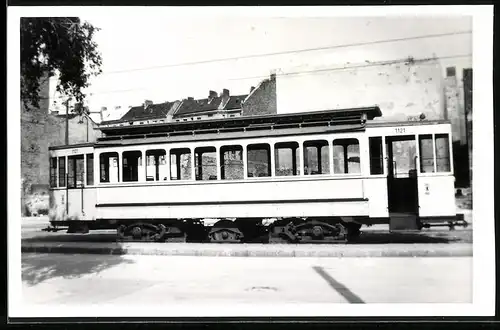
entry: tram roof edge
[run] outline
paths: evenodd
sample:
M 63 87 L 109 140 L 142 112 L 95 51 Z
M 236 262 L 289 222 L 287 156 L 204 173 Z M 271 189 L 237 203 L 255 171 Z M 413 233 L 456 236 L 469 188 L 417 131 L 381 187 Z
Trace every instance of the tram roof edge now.
M 248 123 L 255 122 L 271 123 L 275 121 L 277 122 L 285 120 L 288 122 L 300 122 L 308 118 L 324 117 L 328 117 L 332 120 L 339 119 L 348 116 L 359 116 L 366 115 L 366 120 L 372 120 L 376 117 L 382 116 L 382 112 L 378 106 L 372 106 L 368 107 L 364 107 L 340 109 L 336 109 L 280 114 L 271 114 L 251 116 L 246 116 L 194 121 L 170 122 L 134 125 L 130 125 L 126 122 L 109 121 L 101 123 L 96 129 L 108 134 L 118 130 L 122 135 L 124 131 L 134 130 L 138 128 L 159 127 L 165 127 L 178 128 L 190 127 L 190 129 L 197 129 L 212 126 L 237 125 L 239 124 L 244 125 Z M 117 126 L 119 124 L 123 125 Z

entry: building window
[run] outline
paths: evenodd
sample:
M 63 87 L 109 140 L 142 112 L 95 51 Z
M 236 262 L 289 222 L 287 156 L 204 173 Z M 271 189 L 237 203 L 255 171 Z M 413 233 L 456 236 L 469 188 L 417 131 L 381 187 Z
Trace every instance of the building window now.
M 419 142 L 420 164 L 420 171 L 423 173 L 430 173 L 434 172 L 434 155 L 432 135 L 419 135 Z
M 456 68 L 454 67 L 447 67 L 446 69 L 446 73 L 447 77 L 455 77 L 456 75 Z
M 248 177 L 271 177 L 270 149 L 269 144 L 253 144 L 247 146 L 247 165 Z
M 225 146 L 221 147 L 220 151 L 221 167 L 221 176 L 222 180 L 239 180 L 244 179 L 244 174 L 243 151 L 243 147 L 238 145 L 233 145 L 231 146 Z
M 65 161 L 65 157 L 59 157 L 59 187 L 65 187 L 66 185 L 66 176 Z
M 86 173 L 87 185 L 94 185 L 94 177 L 93 173 L 94 165 L 93 159 L 94 161 L 94 155 L 92 154 L 87 154 L 86 157 L 87 157 L 86 162 Z
M 304 142 L 304 174 L 306 175 L 329 174 L 329 148 L 327 140 L 316 140 L 314 141 L 308 141 Z
M 185 119 L 184 117 L 183 121 L 187 121 L 186 117 Z
M 111 152 L 100 154 L 100 182 L 107 183 L 114 183 L 119 182 L 119 176 L 118 157 L 118 153 L 114 152 Z
M 213 114 L 208 114 L 208 117 L 213 117 Z
M 229 117 L 235 117 L 235 115 L 229 115 Z
M 154 181 L 167 180 L 168 172 L 168 168 L 166 162 L 166 151 L 162 149 L 157 149 L 153 150 L 146 150 L 146 181 Z
M 356 139 L 337 139 L 333 141 L 333 156 L 334 174 L 344 174 L 361 173 L 360 158 L 359 141 Z
M 197 117 L 197 120 L 201 120 L 201 117 Z
M 50 157 L 50 187 L 57 187 L 57 159 L 56 157 L 52 157 L 51 159 Z
M 298 172 L 300 162 L 299 158 L 300 156 L 298 152 L 299 144 L 296 142 L 281 142 L 275 144 L 275 172 L 276 176 L 292 176 L 299 175 L 299 170 Z
M 382 137 L 369 137 L 370 163 L 370 174 L 373 175 L 383 174 L 383 160 Z
M 123 157 L 122 167 L 123 175 L 123 182 L 135 182 L 139 181 L 139 168 L 142 168 L 142 151 L 127 151 L 122 153 Z
M 449 144 L 449 139 L 448 134 L 435 134 L 435 148 L 436 158 L 437 172 L 450 172 L 451 170 Z
M 188 148 L 178 148 L 170 150 L 170 173 L 171 180 L 192 180 L 191 160 L 192 156 L 191 155 L 191 150 Z

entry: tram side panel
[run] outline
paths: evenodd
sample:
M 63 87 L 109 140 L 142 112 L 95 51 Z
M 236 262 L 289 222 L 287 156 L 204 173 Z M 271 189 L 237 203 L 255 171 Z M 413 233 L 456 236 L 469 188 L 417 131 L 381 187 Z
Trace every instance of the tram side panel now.
M 51 191 L 51 205 L 49 215 L 50 221 L 91 221 L 96 219 L 95 209 L 96 201 L 96 188 L 92 187 L 81 189 L 56 189 Z
M 98 191 L 96 217 L 102 219 L 141 219 L 148 218 L 152 219 L 177 218 L 232 218 L 301 217 L 361 216 L 366 218 L 369 214 L 368 201 L 364 198 L 362 179 L 330 179 L 275 181 L 260 181 L 221 183 L 200 183 L 196 182 L 179 184 L 113 186 L 100 187 Z
M 418 185 L 419 193 L 419 215 L 422 217 L 454 217 L 456 214 L 456 208 L 454 192 L 455 183 L 455 179 L 453 175 L 445 175 L 441 176 L 426 176 L 419 177 Z

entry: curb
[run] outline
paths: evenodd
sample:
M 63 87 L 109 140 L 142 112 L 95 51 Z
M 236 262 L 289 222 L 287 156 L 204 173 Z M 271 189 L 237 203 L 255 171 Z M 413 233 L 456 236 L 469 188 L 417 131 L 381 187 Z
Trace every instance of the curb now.
M 463 243 L 443 244 L 404 244 L 338 245 L 283 245 L 241 244 L 237 245 L 231 244 L 220 244 L 214 245 L 191 243 L 130 243 L 126 244 L 112 243 L 54 243 L 50 244 L 44 243 L 26 243 L 22 242 L 21 253 L 45 253 L 123 255 L 150 255 L 173 256 L 254 257 L 472 257 L 472 244 Z

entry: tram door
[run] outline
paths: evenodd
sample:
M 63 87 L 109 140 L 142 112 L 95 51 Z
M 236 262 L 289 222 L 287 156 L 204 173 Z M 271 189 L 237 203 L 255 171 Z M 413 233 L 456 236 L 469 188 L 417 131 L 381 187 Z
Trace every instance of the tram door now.
M 418 212 L 419 208 L 418 201 L 418 188 L 416 145 L 415 136 L 391 136 L 386 138 L 387 161 L 388 173 L 387 179 L 388 197 L 388 207 L 390 219 L 390 230 L 418 230 Z

